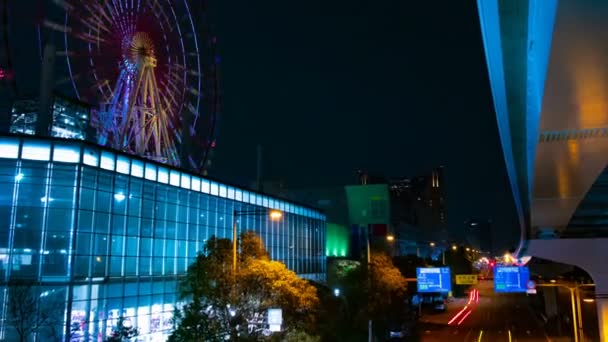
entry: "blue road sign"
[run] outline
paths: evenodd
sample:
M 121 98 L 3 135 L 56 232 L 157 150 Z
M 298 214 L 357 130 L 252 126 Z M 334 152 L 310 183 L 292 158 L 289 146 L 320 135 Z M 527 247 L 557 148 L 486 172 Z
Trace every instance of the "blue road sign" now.
M 436 268 L 431 267 L 427 268 L 416 268 L 418 293 L 441 292 L 447 292 L 451 291 L 451 284 L 450 267 L 444 267 Z
M 494 286 L 495 292 L 519 292 L 524 293 L 528 290 L 529 275 L 529 271 L 528 267 L 508 266 L 498 266 L 494 268 Z

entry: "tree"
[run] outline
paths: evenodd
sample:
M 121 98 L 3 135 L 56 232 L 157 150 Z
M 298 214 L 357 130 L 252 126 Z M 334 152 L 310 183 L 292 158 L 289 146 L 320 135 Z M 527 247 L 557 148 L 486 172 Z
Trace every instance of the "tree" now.
M 30 281 L 12 281 L 8 286 L 9 294 L 7 306 L 8 312 L 8 324 L 13 326 L 18 335 L 20 342 L 27 341 L 28 337 L 33 333 L 37 333 L 42 329 L 47 329 L 50 331 L 54 331 L 55 326 L 59 321 L 62 316 L 63 301 L 49 294 L 43 295 L 39 295 L 38 288 L 34 282 Z
M 312 329 L 314 325 L 315 310 L 318 303 L 316 289 L 306 281 L 300 278 L 293 272 L 287 269 L 283 263 L 270 260 L 262 241 L 254 232 L 245 232 L 239 237 L 238 272 L 234 273 L 232 267 L 232 242 L 227 239 L 210 238 L 205 245 L 204 253 L 199 254 L 195 262 L 189 267 L 186 278 L 180 287 L 180 298 L 190 302 L 179 311 L 176 320 L 176 328 L 171 340 L 207 340 L 222 339 L 226 334 L 239 335 L 241 339 L 258 336 L 262 330 L 257 327 L 260 317 L 264 317 L 268 308 L 278 307 L 282 308 L 285 325 L 291 327 L 304 327 Z
M 391 317 L 400 317 L 407 290 L 407 282 L 398 269 L 394 266 L 390 257 L 382 253 L 375 252 L 371 255 L 369 267 L 363 262 L 359 266 L 346 268 L 337 274 L 341 274 L 337 281 L 337 286 L 341 289 L 348 315 L 346 326 L 351 328 L 343 333 L 351 335 L 354 340 L 367 332 L 367 322 L 370 318 L 375 322 L 374 326 L 379 327 L 381 322 L 385 322 Z M 375 327 L 375 331 L 382 330 Z
M 125 320 L 123 316 L 120 316 L 117 323 L 116 327 L 114 327 L 111 334 L 107 337 L 106 342 L 112 342 L 131 341 L 134 337 L 138 336 L 138 329 L 132 326 L 129 320 Z

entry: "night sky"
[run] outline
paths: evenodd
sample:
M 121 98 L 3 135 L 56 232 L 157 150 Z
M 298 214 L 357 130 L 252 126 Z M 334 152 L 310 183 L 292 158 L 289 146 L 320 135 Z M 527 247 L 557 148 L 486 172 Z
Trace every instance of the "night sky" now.
M 426 174 L 435 166 L 444 165 L 448 198 L 448 221 L 452 230 L 459 229 L 467 218 L 493 219 L 497 247 L 506 248 L 514 245 L 519 235 L 499 142 L 475 0 L 433 2 L 393 0 L 370 1 L 356 0 L 263 1 L 235 0 L 228 1 L 210 0 L 210 11 L 221 57 L 222 113 L 216 152 L 210 174 L 215 178 L 246 186 L 255 179 L 257 143 L 264 146 L 264 179 L 283 179 L 291 189 L 341 186 L 354 183 L 356 169 L 367 169 L 373 174 L 398 177 Z M 17 60 L 26 61 L 36 49 L 34 31 L 13 32 L 21 43 L 16 49 Z M 37 87 L 39 80 L 31 74 L 37 69 L 24 62 L 21 67 L 25 79 L 32 80 L 21 84 Z M 27 17 L 27 6 L 16 6 L 19 16 Z M 22 20 L 19 25 L 30 25 L 31 21 Z
M 351 184 L 355 181 L 355 170 L 362 168 L 376 174 L 391 176 L 408 176 L 427 173 L 434 166 L 445 165 L 448 196 L 448 221 L 452 227 L 460 227 L 466 218 L 493 218 L 497 247 L 504 248 L 513 246 L 518 232 L 498 135 L 475 0 L 434 2 L 338 0 L 286 1 L 241 1 L 213 1 L 211 7 L 222 59 L 223 110 L 217 151 L 211 175 L 246 185 L 255 178 L 256 143 L 263 144 L 265 158 L 264 173 L 265 179 L 286 179 L 288 189 Z

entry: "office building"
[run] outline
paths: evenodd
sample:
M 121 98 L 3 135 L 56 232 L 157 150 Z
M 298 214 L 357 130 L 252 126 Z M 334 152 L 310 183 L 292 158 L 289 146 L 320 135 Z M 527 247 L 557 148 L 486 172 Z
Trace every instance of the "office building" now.
M 0 263 L 2 274 L 4 310 L 0 312 L 0 340 L 15 340 L 16 336 L 7 307 L 12 299 L 10 283 L 17 281 L 36 282 L 36 314 L 49 314 L 51 309 L 57 320 L 52 326 L 44 326 L 36 331 L 37 340 L 65 339 L 69 335 L 71 341 L 100 341 L 110 334 L 120 316 L 138 328 L 140 341 L 164 341 L 171 331 L 174 306 L 178 302 L 177 285 L 209 236 L 232 239 L 233 214 L 235 210 L 264 211 L 275 209 L 284 213 L 280 221 L 270 221 L 266 215 L 239 217 L 237 222 L 240 230 L 252 230 L 261 236 L 272 258 L 283 262 L 303 278 L 323 280 L 325 276 L 325 215 L 316 209 L 225 184 L 145 159 L 117 152 L 78 140 L 5 135 L 0 137 Z
M 36 135 L 37 129 L 43 132 L 48 132 L 45 135 L 62 138 L 71 139 L 86 140 L 89 127 L 90 107 L 84 103 L 57 95 L 54 95 L 52 103 L 52 119 L 50 122 L 50 127 L 38 127 L 44 124 L 43 120 L 39 120 L 40 110 L 40 103 L 38 99 L 23 99 L 15 101 L 12 106 L 11 115 L 10 133 L 18 133 L 30 135 Z

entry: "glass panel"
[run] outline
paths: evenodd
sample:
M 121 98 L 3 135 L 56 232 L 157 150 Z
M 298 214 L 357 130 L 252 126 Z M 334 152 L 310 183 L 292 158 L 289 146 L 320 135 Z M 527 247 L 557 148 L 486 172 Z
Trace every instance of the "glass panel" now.
M 116 167 L 116 171 L 123 174 L 129 174 L 130 168 L 130 159 L 124 156 L 119 155 L 118 157 L 117 155 Z
M 166 184 L 169 182 L 168 170 L 166 168 L 160 167 L 158 169 L 158 182 Z
M 23 159 L 36 160 L 46 161 L 50 160 L 50 142 L 38 142 L 30 141 L 32 142 L 24 141 L 21 155 Z
M 238 189 L 235 189 L 235 197 L 234 197 L 236 201 L 243 201 L 243 191 Z
M 145 178 L 149 180 L 156 181 L 156 166 L 152 164 L 148 163 L 146 163 L 145 170 Z
M 169 183 L 174 186 L 179 186 L 180 184 L 180 172 L 173 170 L 171 170 L 170 173 L 170 181 Z
M 53 154 L 53 161 L 73 163 L 78 163 L 80 160 L 80 147 L 77 145 L 69 145 L 55 144 Z
M 190 176 L 182 173 L 181 178 L 181 187 L 186 189 L 190 189 Z
M 83 162 L 84 164 L 96 167 L 98 166 L 99 158 L 99 151 L 95 149 L 88 147 L 85 146 L 83 152 Z
M 104 169 L 111 170 L 113 171 L 115 166 L 114 155 L 115 154 L 106 151 L 102 151 L 101 154 L 101 160 L 100 167 Z
M 202 179 L 201 182 L 201 192 L 209 194 L 210 192 L 210 184 L 208 180 Z
M 144 173 L 144 165 L 142 161 L 138 160 L 132 160 L 132 164 L 131 175 L 140 178 L 142 178 Z
M 192 177 L 191 186 L 191 190 L 196 191 L 200 191 L 201 181 L 199 177 L 194 176 Z
M 218 194 L 218 184 L 214 182 L 210 182 L 210 191 L 211 195 L 215 195 L 216 197 Z
M 225 185 L 220 185 L 219 188 L 219 196 L 225 198 L 227 194 L 227 190 Z
M 7 138 L 2 137 L 4 138 L 0 138 L 0 158 L 11 158 L 15 159 L 18 158 L 19 146 L 19 139 Z
M 235 189 L 232 187 L 228 187 L 227 190 L 227 198 L 230 199 L 234 200 L 235 198 Z

